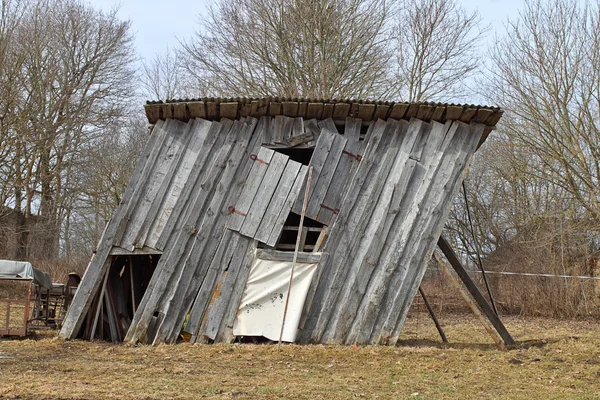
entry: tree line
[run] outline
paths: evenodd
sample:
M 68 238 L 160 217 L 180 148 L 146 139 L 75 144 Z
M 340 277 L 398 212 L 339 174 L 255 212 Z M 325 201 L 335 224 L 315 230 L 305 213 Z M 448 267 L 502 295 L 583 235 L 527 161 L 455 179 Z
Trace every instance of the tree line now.
M 526 0 L 517 18 L 507 21 L 502 31 L 493 32 L 477 11 L 468 11 L 455 0 L 219 0 L 202 16 L 194 34 L 149 60 L 140 60 L 134 47 L 131 22 L 119 19 L 117 9 L 105 13 L 80 0 L 4 0 L 0 24 L 0 228 L 7 239 L 0 247 L 4 257 L 28 259 L 86 259 L 97 242 L 104 226 L 119 201 L 134 162 L 149 133 L 141 111 L 143 99 L 165 99 L 209 96 L 246 97 L 279 96 L 333 99 L 352 98 L 404 101 L 483 102 L 502 107 L 506 115 L 476 156 L 465 184 L 466 196 L 457 199 L 446 232 L 469 261 L 479 252 L 490 267 L 499 269 L 594 274 L 598 272 L 600 193 L 596 188 L 600 177 L 600 39 L 599 2 L 566 0 Z M 470 207 L 473 229 L 467 222 L 465 197 Z

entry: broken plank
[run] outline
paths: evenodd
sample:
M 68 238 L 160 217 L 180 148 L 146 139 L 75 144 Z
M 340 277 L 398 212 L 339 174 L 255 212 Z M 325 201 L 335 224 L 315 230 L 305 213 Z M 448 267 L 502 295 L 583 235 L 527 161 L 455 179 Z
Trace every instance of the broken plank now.
M 289 157 L 283 154 L 275 152 L 272 157 L 255 197 L 244 220 L 239 232 L 244 235 L 253 238 L 256 233 L 268 207 L 271 201 L 273 194 L 277 188 L 278 184 L 287 164 Z
M 297 176 L 285 202 L 276 220 L 272 231 L 266 244 L 271 247 L 274 247 L 281 233 L 281 231 L 289 214 L 289 212 L 299 196 L 301 190 L 304 185 L 306 175 L 309 167 L 303 165 L 300 170 Z
M 263 147 L 261 147 L 257 155 L 255 155 L 253 164 L 239 199 L 235 205 L 231 215 L 227 224 L 227 228 L 237 231 L 239 231 L 254 199 L 264 176 L 268 168 L 269 163 L 275 152 L 273 150 Z
M 284 208 L 286 201 L 301 168 L 303 165 L 292 160 L 289 160 L 279 182 L 276 190 L 272 197 L 267 209 L 261 221 L 254 238 L 260 242 L 267 243 L 275 227 L 279 214 L 285 212 L 289 213 L 290 209 L 285 210 Z

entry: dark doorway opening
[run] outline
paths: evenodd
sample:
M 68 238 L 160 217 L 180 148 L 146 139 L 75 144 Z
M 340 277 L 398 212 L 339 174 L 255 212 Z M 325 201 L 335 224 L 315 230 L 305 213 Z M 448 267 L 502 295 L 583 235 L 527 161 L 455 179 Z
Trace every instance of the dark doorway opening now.
M 93 301 L 81 330 L 79 337 L 89 340 L 105 340 L 115 342 L 123 341 L 136 311 L 147 289 L 152 276 L 160 258 L 160 254 L 136 254 L 132 255 L 119 255 L 111 256 L 108 275 L 103 282 L 101 288 Z

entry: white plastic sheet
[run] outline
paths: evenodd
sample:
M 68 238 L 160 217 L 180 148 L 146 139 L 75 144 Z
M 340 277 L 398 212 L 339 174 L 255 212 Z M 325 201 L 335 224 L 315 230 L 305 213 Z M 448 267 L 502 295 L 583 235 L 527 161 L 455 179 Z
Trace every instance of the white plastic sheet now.
M 49 274 L 40 271 L 32 266 L 32 264 L 28 262 L 15 261 L 9 260 L 0 260 L 0 279 L 13 279 L 17 278 L 24 279 L 32 279 L 34 283 L 39 285 L 47 289 L 52 289 L 52 282 Z
M 234 336 L 262 336 L 275 341 L 279 339 L 292 265 L 292 262 L 262 260 L 258 258 L 254 260 L 233 328 Z M 297 334 L 298 327 L 304 304 L 317 264 L 313 263 L 297 263 L 294 272 L 285 324 L 282 341 L 289 342 L 295 342 Z

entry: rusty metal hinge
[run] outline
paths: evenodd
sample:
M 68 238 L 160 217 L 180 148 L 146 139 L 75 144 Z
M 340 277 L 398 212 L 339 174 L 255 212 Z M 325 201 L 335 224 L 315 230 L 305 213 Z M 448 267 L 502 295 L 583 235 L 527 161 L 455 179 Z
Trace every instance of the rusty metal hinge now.
M 269 165 L 269 163 L 264 160 L 258 158 L 256 154 L 251 154 L 250 157 L 251 160 L 256 161 L 257 161 L 266 165 Z
M 362 156 L 358 154 L 356 154 L 356 155 L 345 150 L 343 150 L 343 154 L 345 154 L 355 159 L 360 162 L 362 160 Z
M 246 217 L 244 216 L 248 215 L 238 210 L 233 206 L 229 206 L 228 209 L 229 213 L 232 214 L 234 213 Z
M 338 215 L 340 210 L 337 208 L 331 208 L 323 204 L 320 204 L 320 207 L 330 211 L 337 215 L 337 213 Z

